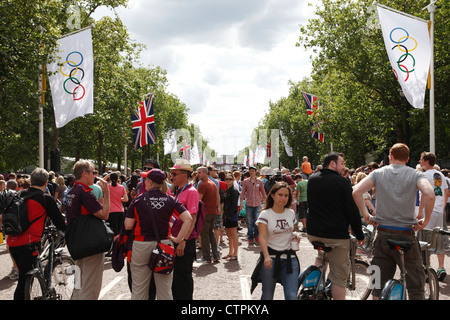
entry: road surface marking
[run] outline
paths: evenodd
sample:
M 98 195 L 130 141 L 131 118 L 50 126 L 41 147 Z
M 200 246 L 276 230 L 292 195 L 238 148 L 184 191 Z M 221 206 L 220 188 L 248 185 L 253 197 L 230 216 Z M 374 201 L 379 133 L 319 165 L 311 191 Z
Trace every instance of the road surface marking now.
M 99 300 L 109 291 L 118 283 L 122 280 L 123 277 L 121 276 L 119 276 L 115 278 L 102 289 L 99 296 Z

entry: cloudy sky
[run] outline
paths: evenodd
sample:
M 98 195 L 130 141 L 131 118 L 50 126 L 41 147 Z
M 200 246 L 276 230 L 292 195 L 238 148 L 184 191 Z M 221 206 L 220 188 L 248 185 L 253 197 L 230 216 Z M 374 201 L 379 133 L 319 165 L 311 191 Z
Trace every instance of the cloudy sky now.
M 144 66 L 160 66 L 166 70 L 169 83 L 168 91 L 176 95 L 189 109 L 189 121 L 199 126 L 202 134 L 210 142 L 210 146 L 221 154 L 236 154 L 240 150 L 249 145 L 251 133 L 268 109 L 269 100 L 276 101 L 288 95 L 288 80 L 299 81 L 311 73 L 310 53 L 299 47 L 295 47 L 299 34 L 299 24 L 304 24 L 313 13 L 313 8 L 308 6 L 308 0 L 130 0 L 128 8 L 121 8 L 116 10 L 134 40 L 147 45 L 147 50 L 141 55 L 141 61 Z M 94 14 L 95 20 L 112 13 L 106 9 L 100 8 Z

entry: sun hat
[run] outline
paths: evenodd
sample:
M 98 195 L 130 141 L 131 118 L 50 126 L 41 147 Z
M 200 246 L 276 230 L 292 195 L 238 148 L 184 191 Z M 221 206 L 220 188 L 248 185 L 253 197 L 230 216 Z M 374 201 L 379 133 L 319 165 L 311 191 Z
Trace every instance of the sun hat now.
M 192 167 L 189 161 L 185 159 L 181 159 L 180 157 L 180 159 L 176 159 L 175 164 L 170 170 L 178 169 L 181 170 L 189 171 L 189 172 L 193 171 Z

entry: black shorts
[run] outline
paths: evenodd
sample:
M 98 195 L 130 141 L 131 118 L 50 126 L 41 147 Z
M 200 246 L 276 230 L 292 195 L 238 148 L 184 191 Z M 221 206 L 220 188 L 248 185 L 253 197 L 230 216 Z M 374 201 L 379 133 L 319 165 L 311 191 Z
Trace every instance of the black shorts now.
M 223 226 L 226 228 L 231 228 L 238 227 L 238 223 L 237 214 L 236 215 L 232 215 L 231 217 L 227 219 L 227 216 L 224 217 L 223 222 Z
M 299 202 L 297 207 L 298 215 L 299 219 L 307 218 L 308 206 L 307 202 Z

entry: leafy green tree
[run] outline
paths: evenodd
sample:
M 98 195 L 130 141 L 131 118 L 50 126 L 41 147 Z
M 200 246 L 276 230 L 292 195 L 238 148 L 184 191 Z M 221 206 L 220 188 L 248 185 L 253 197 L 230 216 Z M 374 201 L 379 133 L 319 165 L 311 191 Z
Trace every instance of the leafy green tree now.
M 317 94 L 327 101 L 326 113 L 329 121 L 323 127 L 324 132 L 330 137 L 336 149 L 347 150 L 354 164 L 362 161 L 361 155 L 373 150 L 379 161 L 383 156 L 383 150 L 396 142 L 404 142 L 410 145 L 412 150 L 412 157 L 416 157 L 420 151 L 428 149 L 428 137 L 429 125 L 426 117 L 428 110 L 427 104 L 423 110 L 414 110 L 401 95 L 400 87 L 392 72 L 385 49 L 380 28 L 369 28 L 368 21 L 373 13 L 372 0 L 322 0 L 315 10 L 317 17 L 309 20 L 307 25 L 301 25 L 298 45 L 314 53 L 312 81 L 319 84 Z M 447 156 L 449 149 L 448 144 L 444 146 L 447 129 L 445 125 L 439 125 L 449 117 L 448 92 L 441 85 L 448 82 L 448 2 L 443 2 L 436 12 L 436 44 L 435 48 L 437 93 L 436 98 L 436 137 L 437 155 Z M 394 0 L 390 1 L 379 1 L 395 9 L 427 19 L 429 14 L 421 9 L 430 2 L 426 1 L 408 2 Z

